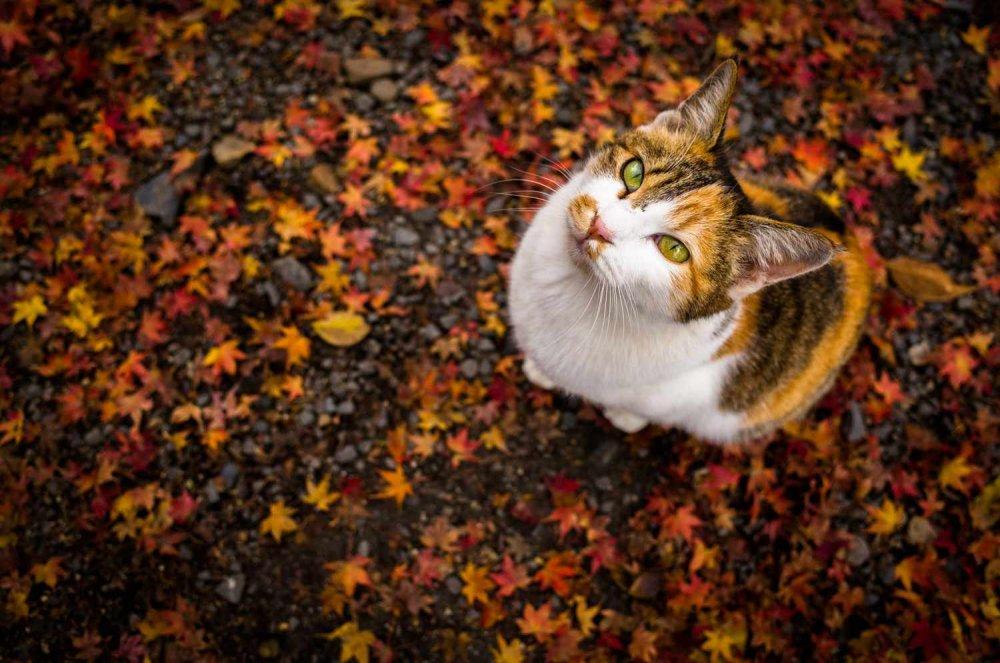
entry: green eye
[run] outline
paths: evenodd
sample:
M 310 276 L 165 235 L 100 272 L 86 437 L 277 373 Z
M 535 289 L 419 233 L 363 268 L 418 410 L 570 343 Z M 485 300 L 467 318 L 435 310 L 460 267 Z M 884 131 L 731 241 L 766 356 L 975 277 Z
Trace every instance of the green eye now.
M 644 178 L 644 165 L 640 159 L 634 158 L 624 164 L 621 175 L 624 183 L 628 192 L 633 192 L 641 186 Z
M 663 235 L 657 241 L 657 246 L 662 255 L 669 260 L 676 263 L 681 263 L 685 262 L 689 259 L 690 255 L 689 251 L 685 245 L 677 239 L 668 235 Z

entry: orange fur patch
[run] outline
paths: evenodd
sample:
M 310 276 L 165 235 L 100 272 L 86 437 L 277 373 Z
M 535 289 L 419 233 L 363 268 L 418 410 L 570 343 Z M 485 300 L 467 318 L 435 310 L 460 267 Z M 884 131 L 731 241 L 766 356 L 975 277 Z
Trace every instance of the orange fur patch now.
M 761 291 L 757 291 L 744 299 L 741 304 L 737 319 L 731 334 L 713 356 L 716 360 L 722 357 L 747 350 L 756 330 L 761 298 Z
M 835 256 L 831 264 L 838 264 L 842 267 L 844 276 L 844 313 L 838 323 L 826 330 L 817 343 L 808 363 L 803 370 L 789 379 L 772 391 L 748 412 L 746 421 L 748 428 L 783 421 L 798 415 L 811 405 L 817 393 L 825 389 L 835 377 L 837 372 L 850 355 L 860 335 L 867 313 L 871 290 L 871 275 L 855 239 L 849 236 L 845 243 L 848 250 Z
M 767 211 L 781 218 L 787 218 L 789 211 L 788 203 L 779 195 L 775 192 L 746 179 L 738 178 L 738 183 L 753 205 L 764 211 Z
M 590 227 L 591 222 L 598 208 L 597 202 L 590 194 L 581 194 L 573 199 L 568 206 L 568 212 L 574 227 L 581 236 L 586 235 Z

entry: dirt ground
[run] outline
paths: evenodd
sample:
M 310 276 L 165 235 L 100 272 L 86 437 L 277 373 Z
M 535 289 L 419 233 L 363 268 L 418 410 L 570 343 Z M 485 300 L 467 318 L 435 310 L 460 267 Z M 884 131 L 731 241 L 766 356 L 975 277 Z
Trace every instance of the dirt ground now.
M 1000 634 L 996 384 L 1000 167 L 996 133 L 1000 74 L 995 7 L 968 2 L 750 3 L 509 1 L 434 3 L 285 0 L 181 0 L 133 3 L 15 0 L 0 11 L 0 660 L 556 660 L 984 660 L 997 656 Z M 727 130 L 734 169 L 783 177 L 818 190 L 856 232 L 876 276 L 877 293 L 861 344 L 831 391 L 804 422 L 744 447 L 723 449 L 658 427 L 625 437 L 581 400 L 532 388 L 524 379 L 506 315 L 506 275 L 516 242 L 548 185 L 612 133 L 676 103 L 724 56 L 740 60 L 741 80 Z

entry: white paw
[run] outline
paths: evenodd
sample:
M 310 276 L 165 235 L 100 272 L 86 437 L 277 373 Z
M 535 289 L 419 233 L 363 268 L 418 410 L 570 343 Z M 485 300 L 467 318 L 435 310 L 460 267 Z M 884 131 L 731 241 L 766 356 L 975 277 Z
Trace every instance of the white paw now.
M 605 408 L 603 411 L 604 416 L 618 429 L 629 434 L 637 432 L 647 426 L 649 422 L 641 417 L 625 410 L 616 408 Z
M 555 387 L 555 383 L 549 379 L 543 374 L 535 363 L 529 358 L 525 358 L 523 365 L 523 370 L 525 375 L 531 383 L 543 389 L 549 390 Z

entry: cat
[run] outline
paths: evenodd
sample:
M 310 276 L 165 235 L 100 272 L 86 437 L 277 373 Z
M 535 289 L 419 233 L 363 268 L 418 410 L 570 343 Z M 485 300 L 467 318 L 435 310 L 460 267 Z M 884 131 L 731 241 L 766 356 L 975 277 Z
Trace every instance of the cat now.
M 580 396 L 602 407 L 607 420 L 629 434 L 651 423 L 677 427 L 713 443 L 732 443 L 759 437 L 804 414 L 826 392 L 857 343 L 871 297 L 871 277 L 857 243 L 835 212 L 813 194 L 786 184 L 735 177 L 726 163 L 722 138 L 737 79 L 737 65 L 731 60 L 722 63 L 680 107 L 660 113 L 652 122 L 620 134 L 612 143 L 600 148 L 539 209 L 519 245 L 511 266 L 508 302 L 515 340 L 524 355 L 524 375 L 536 385 Z

